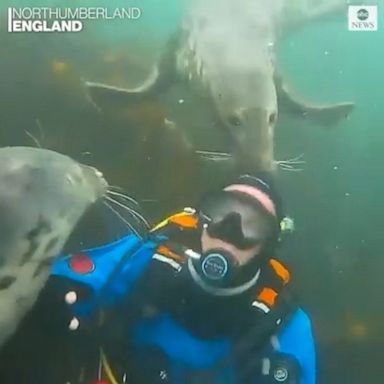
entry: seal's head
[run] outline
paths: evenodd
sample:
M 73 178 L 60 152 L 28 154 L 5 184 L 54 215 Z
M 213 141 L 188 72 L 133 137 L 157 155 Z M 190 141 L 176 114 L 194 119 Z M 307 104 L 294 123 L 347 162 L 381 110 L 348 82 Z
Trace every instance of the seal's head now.
M 254 172 L 261 171 L 268 172 L 274 169 L 274 155 L 273 151 L 274 135 L 274 130 L 278 114 L 277 98 L 272 65 L 270 57 L 255 56 L 244 49 L 243 56 L 237 58 L 235 63 L 228 69 L 225 75 L 220 78 L 216 77 L 211 81 L 216 108 L 223 126 L 230 136 L 236 162 L 241 166 L 240 172 Z M 243 57 L 250 59 L 251 67 Z M 247 49 L 252 51 L 252 45 Z
M 105 193 L 107 184 L 101 174 L 96 169 L 79 163 L 66 156 L 52 151 L 34 148 L 20 147 L 0 148 L 0 210 L 1 214 L 0 225 L 0 260 L 8 258 L 12 264 L 17 264 L 20 258 L 28 259 L 23 251 L 26 246 L 28 250 L 28 235 L 31 231 L 39 241 L 40 247 L 45 242 L 51 241 L 55 238 L 63 239 L 67 235 L 87 208 Z M 55 248 L 59 248 L 60 240 Z
M 87 208 L 106 193 L 107 183 L 100 172 L 93 168 L 79 163 L 64 155 L 49 150 L 25 147 L 8 147 L 0 149 L 0 314 L 0 344 L 14 329 L 23 315 L 32 305 L 48 277 L 51 261 L 61 250 L 76 224 Z
M 228 130 L 232 138 L 234 156 L 241 171 L 257 170 L 258 171 L 267 171 L 269 172 L 274 170 L 274 129 L 277 116 L 277 110 L 266 108 L 254 107 L 252 108 L 239 108 L 234 110 L 229 114 L 227 114 L 225 122 Z

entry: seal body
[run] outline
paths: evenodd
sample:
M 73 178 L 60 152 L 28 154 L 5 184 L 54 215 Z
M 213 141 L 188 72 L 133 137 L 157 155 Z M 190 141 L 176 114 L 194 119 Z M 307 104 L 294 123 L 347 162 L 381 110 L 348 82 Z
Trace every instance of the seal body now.
M 279 0 L 195 0 L 190 2 L 182 24 L 175 35 L 170 39 L 158 64 L 142 84 L 132 90 L 100 83 L 86 82 L 92 98 L 98 105 L 124 105 L 124 103 L 142 102 L 147 97 L 160 100 L 165 91 L 178 82 L 184 82 L 211 113 L 213 120 L 204 123 L 208 128 L 219 127 L 229 139 L 230 149 L 235 161 L 241 172 L 271 171 L 275 169 L 274 150 L 274 134 L 280 111 L 287 112 L 295 117 L 308 120 L 312 123 L 326 126 L 344 119 L 352 110 L 355 105 L 351 102 L 324 104 L 310 103 L 298 96 L 289 89 L 277 68 L 275 51 L 276 43 L 290 31 L 312 21 L 347 8 L 347 0 L 299 0 L 295 1 Z M 201 111 L 192 105 L 190 112 L 193 121 Z

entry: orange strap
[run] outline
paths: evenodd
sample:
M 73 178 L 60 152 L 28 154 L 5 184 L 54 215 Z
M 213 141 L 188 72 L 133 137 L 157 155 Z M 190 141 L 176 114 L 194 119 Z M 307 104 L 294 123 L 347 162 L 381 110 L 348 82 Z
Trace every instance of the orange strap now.
M 277 292 L 274 290 L 270 288 L 263 288 L 259 295 L 258 294 L 257 300 L 264 302 L 266 304 L 271 307 L 274 305 L 277 296 Z
M 284 285 L 288 283 L 290 279 L 290 274 L 289 272 L 281 263 L 274 259 L 270 259 L 270 264 L 273 269 L 276 273 L 282 280 L 284 284 Z
M 151 229 L 151 232 L 154 232 L 158 230 L 162 229 L 171 223 L 177 225 L 182 228 L 191 229 L 196 229 L 198 226 L 198 220 L 195 214 L 183 211 L 178 213 L 177 213 L 166 218 Z
M 179 225 L 180 227 L 189 229 L 193 229 L 197 228 L 198 224 L 198 220 L 196 216 L 190 214 L 184 213 L 180 214 L 177 214 L 170 217 L 169 220 L 172 223 Z
M 278 292 L 272 288 L 268 287 L 264 287 L 258 295 L 257 300 L 262 302 L 268 306 L 273 307 L 278 296 Z M 282 281 L 284 286 L 288 283 L 290 279 L 290 274 L 288 270 L 278 261 L 274 259 L 270 259 L 269 263 L 271 267 L 276 274 Z
M 161 245 L 157 248 L 157 252 L 162 255 L 166 257 L 170 258 L 180 263 L 182 263 L 185 259 L 184 257 L 172 251 L 167 247 L 163 245 Z

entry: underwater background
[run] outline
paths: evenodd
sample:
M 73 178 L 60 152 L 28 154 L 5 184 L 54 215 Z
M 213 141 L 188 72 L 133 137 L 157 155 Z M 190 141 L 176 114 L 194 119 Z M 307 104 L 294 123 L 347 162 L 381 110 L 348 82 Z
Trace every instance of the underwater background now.
M 300 298 L 312 319 L 317 342 L 319 384 L 379 383 L 384 374 L 382 359 L 384 346 L 384 306 L 382 296 L 384 291 L 383 208 L 384 184 L 384 106 L 383 95 L 384 73 L 384 4 L 374 1 L 369 4 L 379 4 L 379 26 L 377 32 L 350 32 L 347 28 L 347 12 L 323 21 L 308 24 L 284 37 L 277 46 L 277 66 L 293 89 L 311 101 L 324 102 L 354 101 L 357 106 L 350 117 L 332 128 L 313 126 L 307 121 L 280 119 L 276 129 L 276 159 L 286 159 L 302 155 L 305 162 L 300 172 L 277 171 L 277 178 L 282 191 L 287 213 L 295 219 L 296 231 L 282 246 L 282 258 L 291 266 Z M 170 36 L 176 31 L 188 1 L 141 0 L 131 5 L 143 9 L 140 20 L 87 21 L 85 30 L 76 34 L 8 34 L 6 30 L 5 7 L 41 6 L 58 7 L 94 6 L 127 7 L 127 1 L 26 1 L 5 1 L 1 3 L 0 53 L 0 145 L 41 145 L 64 153 L 101 169 L 112 184 L 121 186 L 141 202 L 146 215 L 153 220 L 194 202 L 201 192 L 221 182 L 227 172 L 224 164 L 201 161 L 186 142 L 159 128 L 165 116 L 183 126 L 186 139 L 196 148 L 204 150 L 225 150 L 225 137 L 209 129 L 209 115 L 185 89 L 175 87 L 158 103 L 145 103 L 134 108 L 122 107 L 103 113 L 95 111 L 84 99 L 81 79 L 129 87 L 140 84 L 157 60 Z M 82 229 L 85 243 L 93 244 L 102 241 L 106 228 L 93 222 Z M 19 356 L 15 354 L 14 363 L 17 367 Z

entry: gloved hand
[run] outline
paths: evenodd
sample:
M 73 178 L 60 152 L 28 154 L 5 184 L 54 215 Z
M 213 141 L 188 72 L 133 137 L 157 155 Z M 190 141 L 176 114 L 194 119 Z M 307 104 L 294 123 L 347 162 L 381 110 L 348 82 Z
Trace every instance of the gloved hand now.
M 59 307 L 63 308 L 63 315 L 61 315 L 62 319 L 60 322 L 66 324 L 67 328 L 72 331 L 76 330 L 80 327 L 80 323 L 87 327 L 93 323 L 93 316 L 86 316 L 84 308 L 92 297 L 92 290 L 86 286 L 65 278 L 56 276 L 49 279 L 49 288 L 47 294 L 51 299 L 59 303 L 64 303 Z
M 71 305 L 75 304 L 77 301 L 77 295 L 76 291 L 68 291 L 65 295 L 65 300 L 66 304 Z M 69 330 L 74 331 L 78 329 L 80 324 L 80 322 L 78 318 L 74 316 L 70 321 L 68 328 Z

